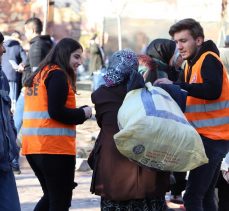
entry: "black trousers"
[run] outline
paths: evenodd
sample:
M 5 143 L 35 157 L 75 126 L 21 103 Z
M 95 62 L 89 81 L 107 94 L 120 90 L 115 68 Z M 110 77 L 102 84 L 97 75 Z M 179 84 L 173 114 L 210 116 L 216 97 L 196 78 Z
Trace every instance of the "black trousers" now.
M 68 211 L 71 205 L 72 195 L 72 191 L 75 186 L 74 180 L 75 166 L 75 156 L 69 155 L 62 155 L 40 154 L 33 154 L 25 156 L 27 159 L 30 165 L 33 170 L 39 181 L 43 191 L 43 195 L 35 207 L 33 211 Z
M 176 181 L 175 182 L 170 188 L 171 188 L 171 194 L 177 196 L 177 195 L 181 195 L 182 193 L 183 190 L 184 192 L 186 185 L 186 172 L 173 172 L 174 177 Z
M 218 200 L 219 198 L 218 207 L 219 211 L 229 211 L 229 185 L 223 177 L 222 172 L 220 172 L 217 183 L 218 191 Z

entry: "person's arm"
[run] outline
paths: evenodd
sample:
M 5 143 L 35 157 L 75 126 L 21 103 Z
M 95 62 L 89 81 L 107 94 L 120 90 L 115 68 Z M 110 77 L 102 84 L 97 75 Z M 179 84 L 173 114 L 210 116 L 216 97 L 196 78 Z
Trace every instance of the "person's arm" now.
M 9 85 L 8 80 L 5 74 L 1 69 L 1 65 L 0 68 L 0 80 L 1 86 L 0 84 L 1 90 L 3 90 L 9 93 L 10 89 Z M 8 109 L 9 109 L 7 113 L 8 113 L 9 116 L 10 114 L 10 124 L 14 133 L 14 134 L 16 138 L 17 132 L 17 130 L 16 130 L 13 118 L 13 115 L 11 109 L 11 101 L 10 97 L 8 97 L 9 101 L 8 105 Z
M 16 129 L 14 121 L 12 112 L 10 110 L 10 123 L 15 136 L 16 138 L 17 134 L 17 129 Z
M 201 74 L 203 79 L 203 83 L 191 83 L 191 84 L 179 82 L 178 82 L 174 84 L 180 85 L 181 88 L 187 91 L 189 96 L 192 96 L 197 98 L 209 100 L 213 100 L 219 98 L 221 94 L 222 89 L 223 75 L 223 67 L 221 63 L 218 59 L 211 55 L 207 55 L 203 62 L 201 69 Z
M 19 52 L 20 64 L 19 62 L 17 71 L 19 72 L 23 72 L 25 67 L 27 56 L 25 51 L 22 47 L 22 46 L 19 45 Z
M 22 72 L 23 73 L 22 78 L 22 85 L 24 86 L 27 79 L 31 76 L 32 72 L 29 61 L 29 54 L 28 56 L 25 63 L 24 68 L 25 69 L 21 68 L 20 69 Z
M 68 85 L 66 76 L 63 72 L 59 70 L 55 70 L 50 73 L 48 77 L 45 81 L 46 89 L 47 87 L 48 103 L 48 112 L 51 118 L 66 124 L 82 124 L 86 119 L 84 110 L 82 107 L 78 108 L 71 109 L 66 107 L 65 104 L 67 100 L 68 90 Z
M 27 56 L 25 51 L 20 45 L 19 47 L 20 57 L 23 64 L 27 63 L 26 62 Z
M 22 63 L 25 64 L 27 57 L 25 50 L 23 49 L 21 45 L 19 45 L 19 55 Z

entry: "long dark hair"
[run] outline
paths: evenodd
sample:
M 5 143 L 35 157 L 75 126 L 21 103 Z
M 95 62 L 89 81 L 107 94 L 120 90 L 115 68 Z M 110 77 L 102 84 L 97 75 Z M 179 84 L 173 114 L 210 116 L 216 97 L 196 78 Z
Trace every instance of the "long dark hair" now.
M 42 70 L 45 66 L 58 65 L 61 69 L 66 75 L 71 84 L 73 89 L 76 90 L 76 74 L 75 74 L 73 69 L 71 68 L 69 63 L 71 54 L 75 51 L 79 49 L 83 50 L 83 49 L 80 43 L 73 39 L 69 38 L 64 38 L 58 42 L 50 51 L 47 55 L 41 62 L 38 67 L 38 68 L 32 75 L 25 83 L 25 86 L 31 87 L 33 82 L 34 77 Z

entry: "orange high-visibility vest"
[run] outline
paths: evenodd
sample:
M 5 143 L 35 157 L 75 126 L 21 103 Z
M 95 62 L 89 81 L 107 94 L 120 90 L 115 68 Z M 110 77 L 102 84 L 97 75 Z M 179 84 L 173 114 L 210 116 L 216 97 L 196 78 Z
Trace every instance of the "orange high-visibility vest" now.
M 226 69 L 223 64 L 223 79 L 222 90 L 221 94 L 219 98 L 215 100 L 211 100 L 199 99 L 194 97 L 188 96 L 186 105 L 187 103 L 185 114 L 190 123 L 195 127 L 199 134 L 209 138 L 213 140 L 229 140 L 229 81 Z M 192 83 L 204 83 L 201 74 L 201 67 L 204 60 L 206 56 L 210 54 L 215 57 L 222 63 L 220 59 L 218 55 L 212 52 L 208 51 L 201 55 L 197 62 L 193 65 L 192 70 L 191 76 L 189 81 L 187 81 L 187 75 L 189 67 L 187 63 L 185 70 L 185 82 Z M 217 71 L 216 69 L 212 71 Z
M 47 92 L 45 84 L 45 80 L 50 72 L 54 70 L 61 69 L 56 65 L 50 66 L 52 67 L 47 66 L 40 71 L 34 78 L 32 87 L 27 87 L 25 91 L 25 103 L 23 117 L 22 140 L 22 155 L 33 154 L 59 154 L 76 155 L 76 141 L 75 143 L 76 130 L 75 125 L 68 125 L 55 120 L 50 118 L 48 111 Z M 69 87 L 67 99 L 65 106 L 68 108 L 76 108 L 75 94 L 72 88 L 68 82 L 68 87 Z

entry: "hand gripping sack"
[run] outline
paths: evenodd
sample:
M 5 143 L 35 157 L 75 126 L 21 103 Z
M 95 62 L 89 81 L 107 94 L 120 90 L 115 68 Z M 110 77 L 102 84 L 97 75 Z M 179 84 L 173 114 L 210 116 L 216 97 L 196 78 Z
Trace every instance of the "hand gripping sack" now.
M 208 162 L 202 141 L 199 135 L 193 127 L 189 123 L 177 104 L 168 93 L 161 88 L 152 86 L 151 83 L 147 83 L 145 88 L 130 91 L 126 96 L 123 103 L 118 112 L 118 122 L 120 130 L 114 137 L 116 145 L 120 153 L 141 165 L 148 167 L 165 171 L 174 171 L 178 172 L 187 171 L 195 168 Z

